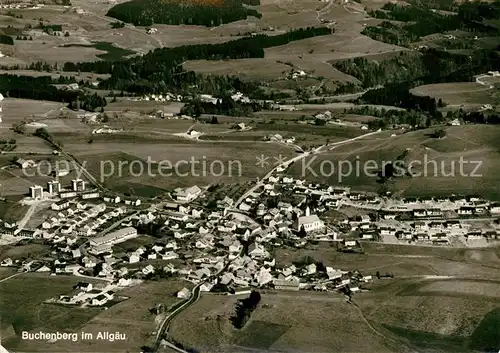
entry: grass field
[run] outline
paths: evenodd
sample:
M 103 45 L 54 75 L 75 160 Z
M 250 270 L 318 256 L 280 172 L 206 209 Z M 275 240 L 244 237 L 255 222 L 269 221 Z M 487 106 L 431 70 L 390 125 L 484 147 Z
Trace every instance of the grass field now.
M 446 128 L 447 136 L 440 140 L 429 137 L 434 129 L 411 132 L 393 137 L 389 135 L 378 135 L 338 147 L 323 154 L 305 159 L 290 168 L 289 172 L 293 175 L 315 179 L 327 180 L 332 185 L 341 183 L 358 189 L 370 191 L 379 191 L 382 187 L 376 174 L 381 169 L 384 162 L 393 162 L 408 149 L 408 153 L 405 159 L 406 165 L 413 163 L 413 177 L 400 177 L 386 183 L 385 188 L 401 195 L 413 196 L 428 195 L 449 195 L 455 193 L 479 193 L 488 198 L 496 199 L 500 198 L 500 190 L 496 182 L 495 175 L 498 168 L 498 138 L 500 131 L 496 126 L 469 125 Z M 320 169 L 323 165 L 323 175 Z M 463 169 L 459 169 L 461 162 Z
M 262 295 L 261 303 L 245 327 L 238 331 L 231 327 L 229 317 L 234 308 L 236 297 L 205 295 L 198 302 L 178 316 L 172 324 L 171 329 L 173 338 L 191 347 L 206 352 L 221 352 L 255 350 L 261 351 L 269 349 L 274 351 L 343 352 L 366 352 L 370 351 L 385 352 L 393 351 L 363 323 L 359 313 L 351 306 L 345 303 L 341 296 L 329 294 L 296 295 L 296 293 L 270 293 Z
M 416 95 L 427 96 L 433 97 L 437 99 L 441 99 L 445 103 L 453 106 L 462 105 L 468 105 L 497 104 L 498 100 L 494 94 L 496 90 L 475 82 L 459 82 L 457 83 L 444 83 L 419 86 L 412 89 L 411 92 Z
M 363 244 L 364 254 L 348 254 L 337 252 L 335 247 L 331 247 L 327 245 L 310 245 L 306 248 L 298 250 L 292 249 L 280 249 L 276 251 L 276 262 L 281 266 L 286 266 L 302 259 L 306 256 L 310 256 L 317 261 L 321 261 L 327 266 L 333 266 L 348 270 L 358 270 L 367 275 L 375 275 L 377 271 L 381 273 L 392 273 L 396 276 L 429 276 L 433 275 L 479 277 L 500 279 L 500 275 L 496 275 L 495 271 L 500 268 L 499 248 L 473 249 L 461 249 L 392 245 L 367 242 Z
M 48 332 L 82 332 L 93 333 L 95 338 L 98 332 L 118 332 L 126 334 L 126 340 L 113 342 L 96 340 L 60 341 L 53 343 L 23 340 L 12 336 L 2 342 L 4 347 L 18 351 L 35 351 L 122 352 L 136 352 L 145 344 L 151 343 L 152 333 L 156 329 L 155 316 L 149 313 L 149 309 L 162 302 L 167 308 L 179 301 L 174 294 L 185 286 L 189 288 L 190 284 L 175 280 L 163 280 L 159 282 L 148 282 L 116 292 L 116 295 L 130 298 L 112 306 L 108 310 L 71 308 L 41 303 L 51 297 L 70 292 L 74 284 L 81 280 L 77 277 L 52 277 L 35 274 L 24 274 L 0 284 L 0 303 L 2 311 L 2 320 L 3 324 L 13 325 L 17 335 L 22 330 L 40 330 Z M 19 291 L 27 294 L 19 297 Z
M 61 306 L 46 304 L 42 303 L 52 297 L 71 292 L 73 286 L 81 280 L 77 277 L 63 276 L 53 276 L 31 273 L 21 275 L 8 280 L 0 284 L 0 306 L 2 314 L 1 320 L 3 324 L 12 325 L 17 334 L 24 330 L 34 330 L 38 329 L 55 330 L 63 330 L 68 331 L 75 330 L 96 314 L 96 310 L 75 310 Z M 9 347 L 9 342 L 2 342 L 3 345 Z M 23 292 L 23 296 L 18 294 Z
M 30 260 L 39 259 L 44 257 L 50 254 L 50 248 L 46 245 L 35 243 L 28 243 L 30 244 L 16 245 L 4 245 L 0 246 L 0 261 L 7 258 L 11 258 L 13 260 Z
M 16 269 L 12 268 L 9 268 L 5 267 L 6 268 L 0 268 L 0 280 L 1 280 L 10 276 L 16 273 L 17 272 Z
M 94 48 L 101 51 L 106 52 L 103 54 L 98 54 L 97 57 L 103 60 L 110 61 L 115 61 L 122 60 L 126 57 L 135 54 L 133 51 L 117 47 L 107 42 L 98 42 L 90 44 L 65 44 L 60 47 L 67 48 Z

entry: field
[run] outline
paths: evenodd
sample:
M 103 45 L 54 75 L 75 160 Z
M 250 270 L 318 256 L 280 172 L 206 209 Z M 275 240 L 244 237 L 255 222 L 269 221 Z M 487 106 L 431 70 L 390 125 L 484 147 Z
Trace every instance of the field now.
M 348 254 L 336 251 L 336 247 L 323 244 L 317 245 L 310 245 L 306 248 L 298 250 L 284 248 L 276 251 L 276 261 L 279 266 L 287 266 L 308 256 L 329 266 L 339 267 L 348 270 L 358 270 L 367 275 L 375 275 L 377 271 L 381 273 L 392 273 L 397 277 L 412 277 L 441 275 L 446 276 L 460 276 L 473 278 L 484 276 L 485 278 L 500 279 L 500 275 L 494 273 L 500 266 L 500 248 L 472 249 L 461 249 L 399 245 L 393 245 L 367 242 L 363 244 L 363 254 Z
M 38 329 L 55 330 L 76 330 L 99 311 L 93 310 L 75 310 L 61 306 L 45 304 L 42 302 L 52 297 L 71 292 L 73 287 L 80 280 L 76 277 L 61 276 L 53 277 L 33 273 L 31 274 L 23 274 L 8 280 L 0 284 L 0 307 L 2 314 L 1 320 L 3 325 L 11 325 L 17 334 L 25 330 L 34 330 Z M 12 348 L 21 342 L 17 339 L 3 341 L 2 345 Z M 23 293 L 22 297 L 19 293 Z
M 161 302 L 168 308 L 179 300 L 174 296 L 177 291 L 191 284 L 173 280 L 165 280 L 158 282 L 145 283 L 117 292 L 116 295 L 130 298 L 112 306 L 108 310 L 69 308 L 41 303 L 46 299 L 66 293 L 71 292 L 72 288 L 80 279 L 76 277 L 59 276 L 55 277 L 36 274 L 24 274 L 0 284 L 0 304 L 2 312 L 2 323 L 5 331 L 12 335 L 2 341 L 2 346 L 19 351 L 36 351 L 123 352 L 134 352 L 139 350 L 141 346 L 147 343 L 156 327 L 155 316 L 149 313 L 149 309 Z M 20 334 L 21 330 L 41 330 L 47 332 L 82 332 L 93 333 L 95 338 L 98 332 L 118 332 L 126 334 L 126 340 L 113 342 L 93 340 L 63 341 L 52 343 L 41 341 L 34 341 L 22 340 L 12 334 L 12 329 L 8 329 L 9 325 L 14 328 L 16 334 Z M 18 296 L 21 291 L 24 296 Z
M 435 129 L 422 130 L 401 134 L 393 137 L 385 132 L 347 144 L 336 147 L 323 154 L 305 159 L 290 168 L 288 172 L 293 175 L 321 180 L 327 180 L 331 185 L 338 184 L 350 185 L 357 189 L 377 192 L 383 187 L 402 195 L 412 196 L 431 195 L 448 195 L 454 193 L 478 193 L 488 198 L 499 199 L 500 193 L 494 176 L 498 167 L 498 137 L 500 130 L 495 126 L 456 126 L 446 128 L 447 136 L 441 139 L 435 139 L 429 136 Z M 403 153 L 407 153 L 405 159 L 406 166 L 412 163 L 412 177 L 408 176 L 395 178 L 382 186 L 376 173 L 381 170 L 384 162 L 388 163 L 396 161 Z
M 146 28 L 128 25 L 123 28 L 113 29 L 110 24 L 116 20 L 104 16 L 113 5 L 108 3 L 93 3 L 83 0 L 76 0 L 71 9 L 47 5 L 43 9 L 31 10 L 13 10 L 14 14 L 23 17 L 2 16 L 4 23 L 17 29 L 26 36 L 31 36 L 33 40 L 16 40 L 10 61 L 20 63 L 41 60 L 62 63 L 69 61 L 89 61 L 111 56 L 116 58 L 131 52 L 144 53 L 155 48 L 204 43 L 219 43 L 235 39 L 242 35 L 247 35 L 253 32 L 272 35 L 282 33 L 291 28 L 306 27 L 320 24 L 320 19 L 337 21 L 336 28 L 338 32 L 332 42 L 337 44 L 332 47 L 327 46 L 322 51 L 323 43 L 313 44 L 309 41 L 293 46 L 306 53 L 312 48 L 322 55 L 319 59 L 309 55 L 304 58 L 303 68 L 316 67 L 320 71 L 334 74 L 341 78 L 346 76 L 322 64 L 329 60 L 354 56 L 358 54 L 367 55 L 390 51 L 400 51 L 398 47 L 377 43 L 366 37 L 359 35 L 365 20 L 361 7 L 352 5 L 348 8 L 335 2 L 326 4 L 311 0 L 302 0 L 298 2 L 286 2 L 264 1 L 255 9 L 264 16 L 260 19 L 250 17 L 246 20 L 225 24 L 217 27 L 156 25 L 157 33 L 150 35 L 146 34 Z M 63 34 L 68 32 L 69 36 L 61 35 L 57 36 L 49 35 L 36 28 L 41 18 L 45 23 L 62 25 Z M 288 48 L 279 48 L 266 53 L 266 58 L 261 60 L 262 66 L 276 65 L 276 61 L 288 52 Z M 28 23 L 34 28 L 23 33 L 22 29 Z M 91 43 L 113 43 L 118 50 L 105 45 Z M 302 67 L 294 58 L 292 64 Z M 117 52 L 121 47 L 122 53 Z
M 49 255 L 50 253 L 50 248 L 46 245 L 34 243 L 19 245 L 4 245 L 0 246 L 0 261 L 10 257 L 13 260 L 30 260 L 39 259 Z
M 241 331 L 237 331 L 230 326 L 229 317 L 234 309 L 236 298 L 227 296 L 205 295 L 194 305 L 179 315 L 172 324 L 171 331 L 174 339 L 194 348 L 205 352 L 258 350 L 263 351 L 271 350 L 276 351 L 345 352 L 368 352 L 374 350 L 378 352 L 392 352 L 380 338 L 363 322 L 357 310 L 345 302 L 342 296 L 319 294 L 302 295 L 272 292 L 262 295 L 262 301 L 245 327 Z
M 465 108 L 474 106 L 479 107 L 484 104 L 490 104 L 494 105 L 498 103 L 498 101 L 495 94 L 496 90 L 491 88 L 487 85 L 483 85 L 475 82 L 460 82 L 458 83 L 446 83 L 425 85 L 416 87 L 411 90 L 411 93 L 417 95 L 433 97 L 437 99 L 442 99 L 443 102 L 451 106 L 461 106 Z
M 338 294 L 315 292 L 296 292 L 261 290 L 262 300 L 246 326 L 240 331 L 233 329 L 229 320 L 238 298 L 204 294 L 199 301 L 176 317 L 171 326 L 172 337 L 186 346 L 206 352 L 227 351 L 272 351 L 287 352 L 291 350 L 355 352 L 373 351 L 382 352 L 422 351 L 430 352 L 472 352 L 474 348 L 482 351 L 497 345 L 500 338 L 495 328 L 499 319 L 497 294 L 500 287 L 500 252 L 499 248 L 479 249 L 462 249 L 410 246 L 394 246 L 383 244 L 363 243 L 364 254 L 349 254 L 337 252 L 335 247 L 325 244 L 309 245 L 304 249 L 279 249 L 276 254 L 277 267 L 287 266 L 307 255 L 326 265 L 345 270 L 358 270 L 364 275 L 374 275 L 374 282 L 362 286 L 370 290 L 353 295 L 354 305 L 349 304 Z M 375 271 L 394 274 L 394 279 L 376 279 Z

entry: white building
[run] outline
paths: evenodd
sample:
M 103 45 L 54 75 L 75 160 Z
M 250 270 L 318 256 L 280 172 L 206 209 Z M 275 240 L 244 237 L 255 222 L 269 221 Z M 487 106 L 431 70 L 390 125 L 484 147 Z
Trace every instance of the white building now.
M 36 163 L 32 160 L 25 160 L 21 158 L 20 158 L 16 160 L 16 164 L 22 169 L 31 168 L 36 166 Z
M 202 190 L 196 185 L 186 189 L 176 189 L 176 197 L 177 201 L 182 202 L 189 202 L 195 199 L 201 194 Z
M 75 179 L 73 180 L 72 181 L 72 187 L 73 191 L 84 191 L 85 189 L 85 181 L 84 181 L 80 179 Z
M 324 221 L 321 221 L 317 215 L 310 215 L 310 210 L 308 206 L 306 209 L 305 216 L 302 216 L 298 218 L 297 223 L 297 231 L 300 231 L 303 227 L 306 232 L 310 232 L 323 229 L 325 226 L 323 222 Z
M 43 186 L 35 185 L 30 187 L 30 194 L 31 198 L 36 199 L 42 199 L 44 194 Z
M 60 182 L 56 180 L 52 180 L 47 183 L 48 189 L 49 194 L 53 194 L 52 195 L 59 193 L 61 190 L 61 186 Z
M 187 288 L 183 288 L 182 290 L 177 293 L 177 298 L 186 299 L 190 297 L 191 296 L 191 292 Z
M 93 247 L 99 246 L 105 244 L 113 245 L 119 243 L 126 241 L 126 240 L 134 238 L 138 236 L 137 230 L 131 227 L 127 227 L 117 231 L 107 234 L 103 236 L 94 238 L 90 240 L 90 245 Z

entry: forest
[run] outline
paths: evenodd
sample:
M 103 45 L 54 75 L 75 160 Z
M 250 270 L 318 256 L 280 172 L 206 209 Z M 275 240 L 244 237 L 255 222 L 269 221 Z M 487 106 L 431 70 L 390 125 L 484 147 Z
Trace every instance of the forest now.
M 460 30 L 493 36 L 498 35 L 499 31 L 496 27 L 484 23 L 484 20 L 496 20 L 500 19 L 500 2 L 489 3 L 481 2 L 465 2 L 462 4 L 453 6 L 454 13 L 448 14 L 444 14 L 439 12 L 427 5 L 415 4 L 407 6 L 403 6 L 392 3 L 387 3 L 379 10 L 375 10 L 369 11 L 370 16 L 378 19 L 387 20 L 383 22 L 378 26 L 366 26 L 362 33 L 376 40 L 401 46 L 408 46 L 414 42 L 420 41 L 422 37 L 436 33 L 443 33 L 447 31 Z M 388 21 L 396 21 L 405 22 L 401 25 L 397 25 Z
M 2 74 L 0 77 L 0 90 L 6 97 L 54 101 L 66 103 L 71 107 L 91 111 L 95 109 L 106 105 L 105 97 L 101 97 L 96 94 L 87 94 L 83 92 L 57 89 L 53 84 L 68 83 L 71 79 L 63 77 L 59 80 L 53 81 L 50 76 L 45 76 L 37 77 Z
M 293 30 L 287 33 L 274 36 L 258 35 L 218 44 L 202 44 L 177 47 L 156 49 L 143 56 L 131 58 L 123 61 L 113 62 L 103 61 L 76 63 L 68 62 L 63 66 L 63 71 L 80 71 L 111 74 L 110 78 L 100 83 L 99 88 L 131 92 L 138 94 L 163 92 L 167 89 L 182 91 L 213 93 L 219 93 L 230 90 L 237 90 L 247 94 L 256 90 L 257 86 L 251 83 L 245 83 L 236 77 L 218 76 L 204 76 L 185 71 L 182 67 L 182 63 L 188 60 L 217 60 L 251 58 L 264 58 L 264 49 L 287 44 L 293 41 L 317 36 L 330 35 L 332 30 L 325 27 L 309 28 Z
M 334 67 L 345 73 L 357 78 L 362 82 L 364 89 L 380 85 L 410 81 L 422 84 L 471 81 L 474 75 L 484 73 L 490 70 L 500 70 L 500 56 L 493 50 L 477 50 L 471 55 L 455 54 L 437 49 L 428 49 L 421 52 L 402 52 L 397 56 L 378 62 L 362 58 L 358 58 L 335 62 Z
M 150 26 L 154 24 L 181 25 L 181 24 L 192 25 L 201 25 L 210 27 L 245 19 L 250 15 L 261 19 L 262 15 L 254 9 L 248 8 L 244 6 L 242 0 L 224 0 L 208 2 L 180 1 L 182 2 L 159 0 L 134 0 L 118 4 L 108 11 L 107 16 L 129 23 L 139 26 Z M 259 4 L 255 1 L 250 1 L 252 5 Z
M 0 44 L 13 45 L 14 43 L 14 41 L 12 37 L 7 35 L 1 34 L 0 35 Z

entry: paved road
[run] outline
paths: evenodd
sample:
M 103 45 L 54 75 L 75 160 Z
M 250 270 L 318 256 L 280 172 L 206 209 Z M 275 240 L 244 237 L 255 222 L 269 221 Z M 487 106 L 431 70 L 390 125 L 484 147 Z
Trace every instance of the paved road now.
M 172 321 L 180 312 L 196 302 L 200 298 L 201 292 L 200 287 L 205 283 L 221 275 L 231 264 L 235 259 L 227 262 L 225 266 L 219 271 L 205 280 L 197 284 L 191 291 L 191 296 L 187 301 L 177 308 L 165 318 L 162 322 L 158 331 L 155 340 L 154 349 L 155 353 L 159 348 L 163 335 L 168 335 L 168 331 L 170 327 Z M 174 346 L 178 352 L 188 353 L 188 352 Z M 240 258 L 243 255 L 244 249 L 242 249 L 239 255 Z M 172 348 L 173 345 L 171 343 L 167 343 L 168 346 Z

